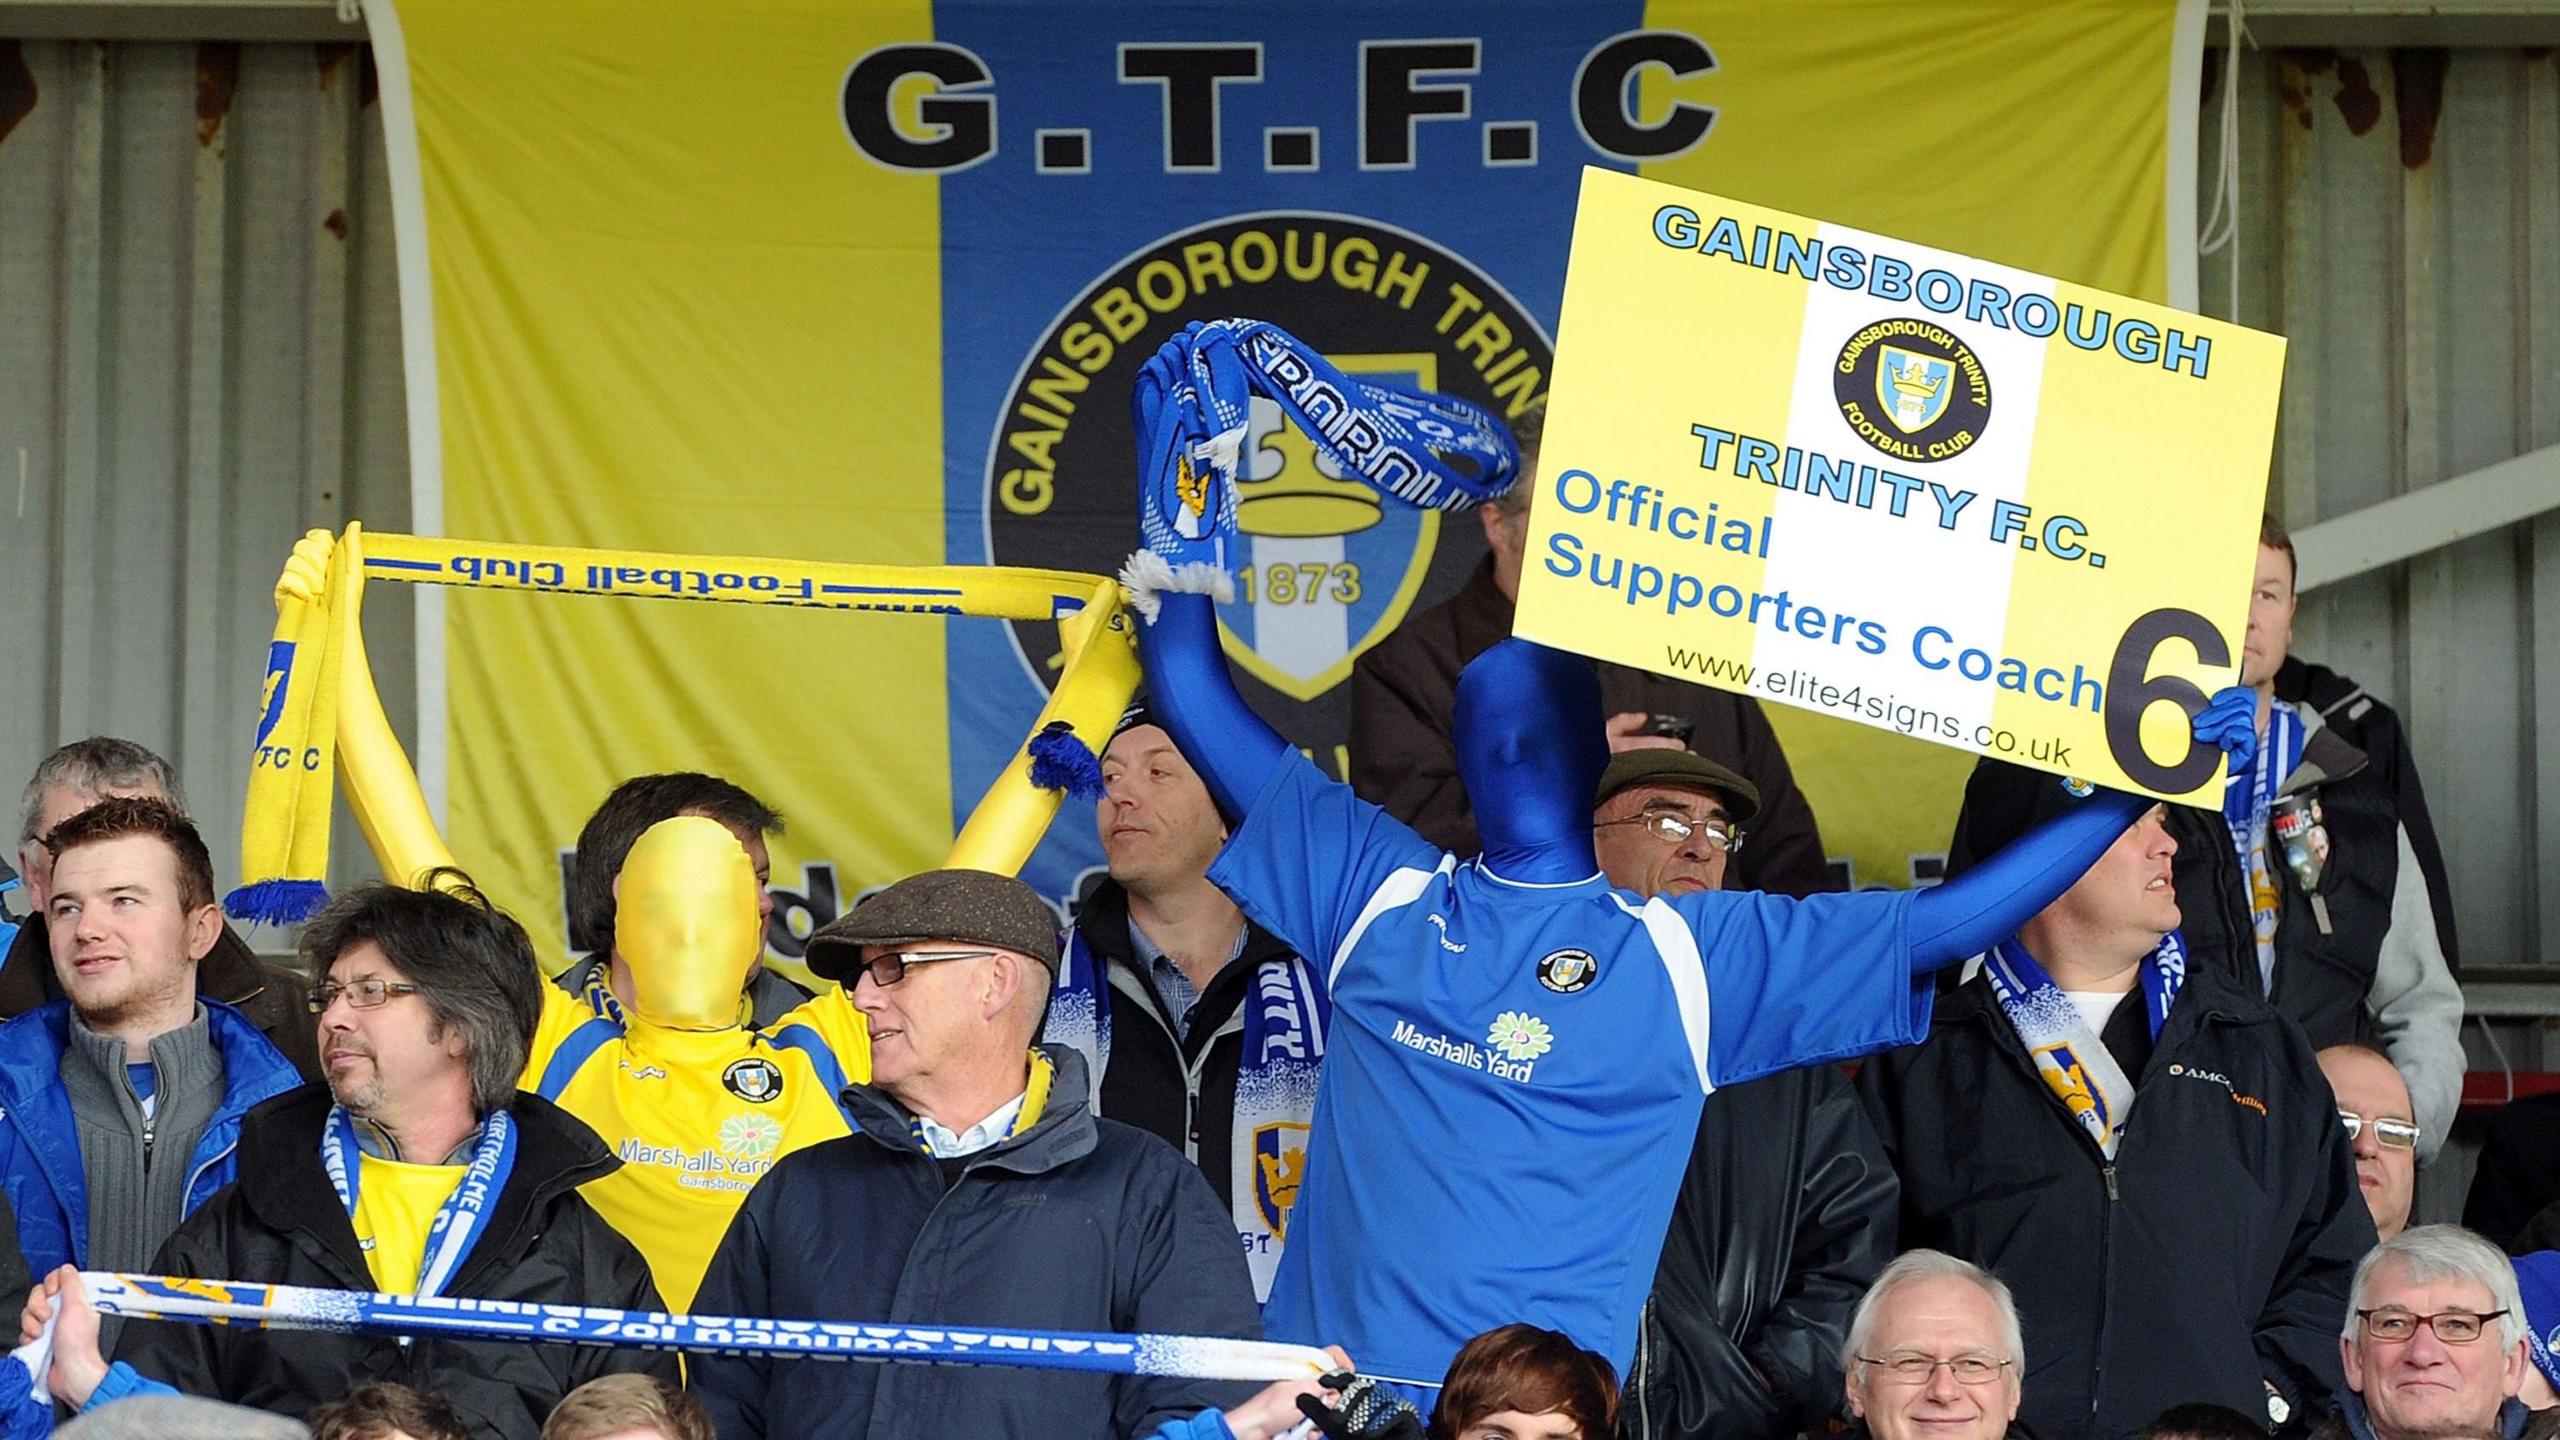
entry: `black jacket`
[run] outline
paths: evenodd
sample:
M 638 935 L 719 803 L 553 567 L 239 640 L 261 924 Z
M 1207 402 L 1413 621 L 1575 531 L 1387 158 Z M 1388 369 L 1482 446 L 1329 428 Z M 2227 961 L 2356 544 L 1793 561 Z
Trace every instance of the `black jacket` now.
M 2271 1002 L 2303 1028 L 2316 1049 L 2353 1041 L 2383 1048 L 2407 1082 L 2421 1129 L 2420 1159 L 2431 1159 L 2451 1129 L 2467 1064 L 2460 1040 L 2462 996 L 2430 916 L 2442 893 L 2417 857 L 2419 830 L 2406 823 L 2382 766 L 2314 710 L 2301 763 L 2283 780 L 2282 793 L 2315 797 L 2330 846 L 2318 889 L 2330 922 L 2323 930 L 2311 894 L 2275 851 L 2271 853 L 2279 899 Z M 2187 811 L 2174 868 L 2184 938 L 2199 958 L 2229 955 L 2239 975 L 2258 975 L 2245 875 L 2219 811 Z M 2376 703 L 2367 720 L 2388 716 Z
M 1150 1135 L 1091 1114 L 1084 1062 L 1072 1049 L 1046 1047 L 1057 1069 L 1047 1102 L 1030 1130 L 949 1166 L 920 1153 L 905 1113 L 885 1093 L 857 1084 L 843 1092 L 858 1132 L 786 1156 L 751 1191 L 710 1266 L 696 1303 L 704 1313 L 807 1319 L 1260 1338 L 1248 1271 L 1232 1225 L 1194 1169 Z M 723 1440 L 798 1440 L 825 1435 L 850 1440 L 1120 1440 L 1251 1396 L 1255 1386 L 1000 1367 L 905 1365 L 702 1356 L 692 1375 Z
M 2277 698 L 2308 706 L 2368 758 L 2370 776 L 2389 793 L 2400 824 L 2404 827 L 2427 886 L 2442 954 L 2457 974 L 2460 962 L 2454 914 L 2442 851 L 2401 722 L 2392 708 L 2367 694 L 2359 684 L 2331 670 L 2288 657 L 2273 679 Z
M 128 1323 L 116 1357 L 180 1391 L 297 1417 L 356 1386 L 384 1381 L 406 1384 L 450 1401 L 475 1436 L 535 1440 L 550 1410 L 573 1388 L 602 1375 L 636 1370 L 676 1382 L 677 1363 L 671 1354 L 567 1345 L 395 1339 L 136 1321 Z M 238 1179 L 190 1217 L 164 1246 L 155 1264 L 165 1274 L 370 1291 L 375 1287 L 346 1212 L 322 1167 L 319 1142 L 332 1100 L 325 1086 L 309 1084 L 254 1109 L 242 1126 Z M 520 1093 L 510 1112 L 520 1126 L 516 1163 L 484 1234 L 449 1288 L 457 1297 L 662 1310 L 663 1304 L 639 1253 L 590 1209 L 575 1188 L 612 1172 L 618 1164 L 586 1127 L 531 1093 Z
M 1622 1432 L 1631 1440 L 1776 1440 L 1825 1430 L 1843 1407 L 1840 1353 L 1856 1303 L 1893 1253 L 1900 1190 L 1880 1139 L 1843 1072 L 1831 1066 L 1813 1066 L 1719 1089 L 1708 1098 L 1675 1209 L 1622 1407 Z
M 2021 1422 L 2046 1440 L 2130 1436 L 2171 1404 L 2204 1399 L 2263 1416 L 2270 1381 L 2285 1395 L 2299 1430 L 2327 1415 L 2342 1387 L 2339 1343 L 2352 1267 L 2376 1239 L 2331 1094 L 2304 1036 L 2225 967 L 2192 963 L 2184 990 L 2135 1082 L 2138 1093 L 2113 1165 L 2048 1087 L 1979 972 L 1942 990 L 1928 1041 L 1869 1060 L 1857 1080 L 1902 1179 L 1901 1245 L 1941 1249 L 1994 1270 L 2016 1293 L 2028 1349 Z M 2139 1012 L 2118 1012 L 2139 1033 Z
M 2460 1222 L 2518 1255 L 2553 1246 L 2528 1241 L 2524 1231 L 2560 1198 L 2560 1093 L 2516 1099 L 2487 1118 L 2483 1142 Z
M 1355 661 L 1352 680 L 1351 781 L 1356 793 L 1414 827 L 1424 838 L 1464 858 L 1482 849 L 1472 810 L 1457 772 L 1453 737 L 1455 684 L 1462 665 L 1510 633 L 1514 606 L 1500 593 L 1488 558 L 1449 601 L 1409 617 L 1391 636 Z M 1755 699 L 1604 662 L 1595 662 L 1606 713 L 1676 714 L 1694 725 L 1690 748 L 1737 771 L 1758 789 L 1762 808 L 1747 827 L 1748 842 L 1735 856 L 1729 886 L 1799 896 L 1834 888 L 1812 808 L 1798 787 L 1778 737 Z
M 1108 962 L 1112 1046 L 1100 1093 L 1102 1115 L 1158 1136 L 1197 1164 L 1225 1210 L 1230 1210 L 1235 1094 L 1243 1047 L 1243 1002 L 1262 961 L 1291 957 L 1288 945 L 1249 921 L 1243 950 L 1201 993 L 1189 1018 L 1186 1037 L 1178 1039 L 1131 941 L 1127 893 L 1107 878 L 1094 889 L 1079 912 L 1075 931 L 1093 953 Z
M 276 1046 L 306 1080 L 320 1079 L 315 1020 L 306 1010 L 307 981 L 298 971 L 262 963 L 226 922 L 211 951 L 197 964 L 197 993 L 237 1009 Z M 0 1020 L 12 1018 L 64 996 L 51 963 L 45 917 L 30 913 L 23 920 L 0 965 Z

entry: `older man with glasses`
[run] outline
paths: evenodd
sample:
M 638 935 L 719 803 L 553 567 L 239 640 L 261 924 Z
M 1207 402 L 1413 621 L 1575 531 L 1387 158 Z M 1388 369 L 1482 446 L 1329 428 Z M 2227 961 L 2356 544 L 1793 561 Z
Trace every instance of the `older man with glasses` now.
M 1859 1298 L 1892 1254 L 1900 1190 L 1878 1135 L 1840 1069 L 1816 1064 L 1718 1088 L 1706 1101 L 1655 1279 L 1643 1342 L 1625 1378 L 1624 1429 L 1630 1440 L 1769 1440 L 1822 1431 L 1839 1415 L 1842 1400 L 1833 1363 Z M 1762 797 L 1748 778 L 1686 749 L 1629 750 L 1613 757 L 1596 790 L 1593 849 L 1611 884 L 1645 899 L 1722 889 Z
M 2021 1403 L 2024 1356 L 2018 1310 L 2006 1285 L 1988 1271 L 1942 1252 L 1916 1249 L 1886 1266 L 1856 1307 L 1841 1354 L 1848 1408 L 1870 1436 L 1887 1440 L 1999 1440 L 2011 1430 Z
M 2314 1434 L 2313 1440 L 2424 1440 L 2453 1434 L 2505 1436 L 2507 1440 L 2545 1440 L 2560 1429 L 2560 1411 L 2531 1412 L 2515 1397 L 2528 1363 L 2527 1322 L 2515 1272 L 2506 1256 L 2484 1238 L 2455 1225 L 2427 1225 L 2404 1230 L 2371 1250 L 2357 1266 L 2340 1344 L 2348 1392 L 2340 1412 Z
M 2371 1211 L 2379 1239 L 2388 1240 L 2407 1228 L 2412 1204 L 2417 1154 L 2422 1132 L 2415 1120 L 2411 1092 L 2391 1060 L 2382 1051 L 2360 1044 L 2341 1044 L 2320 1049 L 2316 1057 L 2336 1096 L 2340 1118 L 2353 1150 L 2360 1189 Z
M 1071 1047 L 1034 1044 L 1059 960 L 1057 916 L 1023 883 L 987 872 L 941 869 L 900 881 L 812 935 L 807 954 L 813 972 L 846 985 L 868 1021 L 872 1077 L 843 1094 L 857 1131 L 785 1157 L 755 1185 L 712 1261 L 695 1306 L 705 1313 L 1260 1338 L 1253 1291 L 1234 1228 L 1199 1170 L 1151 1134 L 1092 1114 L 1086 1063 Z M 961 1367 L 898 1366 L 704 1356 L 693 1378 L 724 1440 L 825 1435 L 930 1440 L 1039 1435 L 1046 1440 L 1116 1440 L 1250 1397 L 1254 1388 L 1174 1379 Z

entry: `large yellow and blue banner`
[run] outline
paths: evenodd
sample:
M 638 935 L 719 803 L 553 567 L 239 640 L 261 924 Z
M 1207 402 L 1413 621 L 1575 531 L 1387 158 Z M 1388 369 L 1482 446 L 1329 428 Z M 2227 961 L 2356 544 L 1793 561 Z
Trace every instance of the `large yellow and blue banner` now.
M 399 220 L 418 531 L 501 541 L 881 564 L 1009 564 L 1109 572 L 1135 539 L 1129 385 L 1144 357 L 1188 320 L 1241 314 L 1280 323 L 1350 369 L 1455 393 L 1516 417 L 1544 403 L 1579 177 L 1586 164 L 1673 182 L 2159 301 L 2186 278 L 2198 0 L 1549 3 L 1169 4 L 371 0 Z M 1053 626 L 464 592 L 421 607 L 419 772 L 457 856 L 556 949 L 560 855 L 610 785 L 635 772 L 704 768 L 747 784 L 792 818 L 776 856 L 776 956 L 866 888 L 930 864 L 1023 737 L 1058 669 Z M 1349 663 L 1409 615 L 1452 594 L 1483 553 L 1474 523 L 1404 512 L 1328 475 L 1274 413 L 1256 428 L 1229 648 L 1257 706 L 1331 772 L 1346 765 Z M 1963 757 L 1814 717 L 1775 713 L 1829 840 L 1857 881 L 1902 884 L 1945 842 Z M 1055 896 L 1100 862 L 1091 823 L 1071 806 L 1025 874 Z

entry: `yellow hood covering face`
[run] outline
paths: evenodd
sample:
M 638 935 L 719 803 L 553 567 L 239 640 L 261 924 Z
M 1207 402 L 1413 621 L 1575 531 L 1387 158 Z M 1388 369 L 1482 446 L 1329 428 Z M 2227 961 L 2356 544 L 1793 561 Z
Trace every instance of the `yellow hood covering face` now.
M 632 972 L 635 1017 L 659 1027 L 699 1030 L 730 1028 L 741 1022 L 741 991 L 763 944 L 759 889 L 750 859 L 739 840 L 719 822 L 694 815 L 665 820 L 647 830 L 631 848 L 616 883 L 615 947 Z

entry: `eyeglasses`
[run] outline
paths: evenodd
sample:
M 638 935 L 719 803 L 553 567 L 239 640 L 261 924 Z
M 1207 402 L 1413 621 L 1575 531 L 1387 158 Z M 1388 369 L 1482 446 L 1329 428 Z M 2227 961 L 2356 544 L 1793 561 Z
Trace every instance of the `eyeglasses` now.
M 1914 1353 L 1905 1353 L 1886 1358 L 1859 1356 L 1860 1362 L 1879 1369 L 1891 1384 L 1905 1386 L 1927 1385 L 1939 1367 L 1944 1366 L 1959 1384 L 1967 1386 L 1989 1385 L 1998 1379 L 2014 1361 L 1973 1354 L 1943 1358 Z
M 908 969 L 918 965 L 990 957 L 998 952 L 987 950 L 967 950 L 963 951 L 914 951 L 878 955 L 858 965 L 847 988 L 858 985 L 866 973 L 880 987 L 894 986 L 903 980 Z
M 1737 853 L 1743 842 L 1742 831 L 1714 822 L 1694 822 L 1672 813 L 1656 812 L 1600 822 L 1595 828 L 1631 824 L 1642 825 L 1666 844 L 1677 845 L 1687 842 L 1693 835 L 1702 835 L 1710 848 L 1728 855 Z
M 2478 1340 L 2489 1322 L 2502 1320 L 2510 1313 L 2506 1310 L 2484 1313 L 2454 1311 L 2420 1314 L 2397 1307 L 2375 1308 L 2355 1311 L 2367 1336 L 2386 1343 L 2400 1343 L 2413 1339 L 2421 1325 L 2432 1329 L 2437 1339 L 2449 1344 L 2468 1344 Z
M 342 996 L 352 1008 L 369 1010 L 381 1007 L 394 997 L 417 993 L 421 988 L 414 983 L 392 982 L 376 979 L 366 979 L 346 984 L 324 982 L 309 993 L 305 1004 L 312 1015 L 322 1015 Z
M 2404 1150 L 2413 1149 L 2422 1132 L 2420 1127 L 2411 1121 L 2389 1118 L 2376 1118 L 2368 1122 L 2363 1116 L 2341 1109 L 2338 1116 L 2351 1141 L 2359 1137 L 2367 1124 L 2371 1125 L 2378 1143 L 2385 1147 Z

